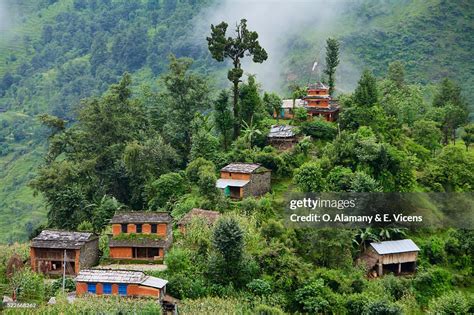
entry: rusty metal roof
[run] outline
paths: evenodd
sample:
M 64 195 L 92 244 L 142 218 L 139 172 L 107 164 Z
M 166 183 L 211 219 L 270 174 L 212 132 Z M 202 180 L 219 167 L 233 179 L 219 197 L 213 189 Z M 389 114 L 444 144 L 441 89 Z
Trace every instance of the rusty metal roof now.
M 134 211 L 129 212 L 116 212 L 114 216 L 110 221 L 111 224 L 118 223 L 166 223 L 171 222 L 172 219 L 169 213 L 165 212 L 156 212 Z
M 295 136 L 295 132 L 294 131 L 295 127 L 294 126 L 286 125 L 272 125 L 270 131 L 268 135 L 268 138 L 291 138 Z
M 86 270 L 81 270 L 75 279 L 76 282 L 99 283 L 117 283 L 138 284 L 150 287 L 159 288 L 163 288 L 169 281 L 159 278 L 145 275 L 143 272 L 139 271 L 122 270 L 112 269 L 84 269 Z
M 377 253 L 381 255 L 398 253 L 411 252 L 416 252 L 420 251 L 417 245 L 410 239 L 402 239 L 404 240 L 390 241 L 386 241 L 375 243 L 369 244 L 374 248 Z
M 31 247 L 40 248 L 70 249 L 78 249 L 82 247 L 85 243 L 96 238 L 97 238 L 93 233 L 79 232 L 68 231 L 50 230 L 43 230 L 38 236 L 32 239 L 31 243 Z
M 250 163 L 243 163 L 235 162 L 237 163 L 232 163 L 228 165 L 221 169 L 221 171 L 225 172 L 236 173 L 244 173 L 249 174 L 253 173 L 262 166 L 260 164 Z

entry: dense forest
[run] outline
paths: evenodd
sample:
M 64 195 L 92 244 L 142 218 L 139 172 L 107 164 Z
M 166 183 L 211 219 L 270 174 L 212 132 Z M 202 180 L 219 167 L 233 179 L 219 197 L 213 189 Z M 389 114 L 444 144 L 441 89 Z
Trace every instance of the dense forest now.
M 303 69 L 314 61 L 304 53 L 313 49 L 310 31 L 290 43 L 286 64 L 279 93 L 265 90 L 260 78 L 241 69 L 240 59 L 263 64 L 271 55 L 244 19 L 236 36 L 234 21 L 212 26 L 197 42 L 190 31 L 201 10 L 214 3 L 198 1 L 152 0 L 146 1 L 42 0 L 31 6 L 19 1 L 24 27 L 31 21 L 41 21 L 41 27 L 21 36 L 20 48 L 0 46 L 3 59 L 1 88 L 0 139 L 2 174 L 0 209 L 4 239 L 11 241 L 34 237 L 44 228 L 91 231 L 100 235 L 101 263 L 108 262 L 108 222 L 117 210 L 167 211 L 177 221 L 194 208 L 220 211 L 221 217 L 213 227 L 200 220 L 193 220 L 185 235 L 176 230 L 174 244 L 165 257 L 166 270 L 148 273 L 169 280 L 168 293 L 182 301 L 181 312 L 281 314 L 285 313 L 388 314 L 466 314 L 474 311 L 473 273 L 474 235 L 472 230 L 423 228 L 309 229 L 288 228 L 282 220 L 289 192 L 472 192 L 474 185 L 474 127 L 470 121 L 472 69 L 467 53 L 472 46 L 472 5 L 467 1 L 428 1 L 429 5 L 407 0 L 405 5 L 421 15 L 402 29 L 391 28 L 403 12 L 378 11 L 373 0 L 352 4 L 364 20 L 347 19 L 349 24 L 372 22 L 364 34 L 342 32 L 335 38 L 324 38 L 321 80 L 328 82 L 342 109 L 337 123 L 308 118 L 305 110 L 296 110 L 292 120 L 276 120 L 273 114 L 281 109 L 282 98 L 300 98 L 312 73 Z M 138 305 L 130 301 L 87 298 L 71 306 L 59 292 L 60 281 L 48 282 L 26 268 L 19 272 L 11 272 L 11 256 L 26 262 L 28 255 L 26 244 L 3 245 L 0 257 L 0 290 L 5 294 L 17 289 L 19 301 L 42 303 L 39 312 L 66 313 L 96 310 L 99 304 L 108 312 L 135 312 Z M 363 266 L 356 263 L 369 242 L 410 238 L 421 248 L 415 275 L 369 279 Z M 231 200 L 215 187 L 219 169 L 232 162 L 257 162 L 272 171 L 271 191 L 262 197 Z M 301 139 L 291 150 L 281 151 L 267 144 L 268 129 L 276 123 L 293 125 Z M 353 92 L 340 88 L 345 63 L 353 62 L 362 66 Z M 429 32 L 440 35 L 436 42 L 454 53 L 451 64 L 445 53 L 431 51 Z M 438 33 L 432 29 L 454 19 L 455 26 Z M 153 303 L 144 304 L 141 312 L 160 312 Z M 59 303 L 50 307 L 43 303 L 57 293 Z M 23 226 L 13 225 L 16 217 L 22 217 Z M 349 49 L 355 52 L 347 61 L 343 58 Z M 300 73 L 292 82 L 287 81 L 289 74 Z M 382 1 L 386 7 L 395 6 L 392 1 Z M 239 34 L 248 40 L 232 40 Z M 440 60 L 438 69 L 429 65 Z M 438 23 L 434 17 L 445 15 Z M 383 24 L 385 32 L 376 32 Z

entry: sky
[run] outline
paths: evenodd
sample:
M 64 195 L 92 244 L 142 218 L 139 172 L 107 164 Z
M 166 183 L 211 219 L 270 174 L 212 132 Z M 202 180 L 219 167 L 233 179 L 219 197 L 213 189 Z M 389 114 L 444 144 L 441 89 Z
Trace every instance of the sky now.
M 236 24 L 242 18 L 247 19 L 248 28 L 258 32 L 260 43 L 268 53 L 269 59 L 261 64 L 252 63 L 250 57 L 244 58 L 242 66 L 246 73 L 257 74 L 257 79 L 262 85 L 264 89 L 278 91 L 281 86 L 282 63 L 287 52 L 287 43 L 301 34 L 308 31 L 317 29 L 318 33 L 323 35 L 319 38 L 314 39 L 317 48 L 311 53 L 315 56 L 308 66 L 309 72 L 315 60 L 321 63 L 325 57 L 325 40 L 332 35 L 339 14 L 343 9 L 348 0 L 318 0 L 304 1 L 260 0 L 256 1 L 244 0 L 223 0 L 203 13 L 195 28 L 197 36 L 201 41 L 204 34 L 210 34 L 210 24 L 217 24 L 224 20 L 229 24 L 228 35 L 232 35 Z M 315 70 L 322 72 L 321 66 Z

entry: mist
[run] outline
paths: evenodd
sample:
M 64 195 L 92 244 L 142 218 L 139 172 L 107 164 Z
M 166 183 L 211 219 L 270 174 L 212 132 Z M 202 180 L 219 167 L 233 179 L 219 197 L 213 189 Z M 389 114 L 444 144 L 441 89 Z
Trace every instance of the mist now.
M 311 77 L 315 80 L 319 79 L 322 71 L 321 65 L 325 58 L 325 42 L 328 37 L 337 35 L 335 30 L 341 24 L 340 12 L 344 10 L 348 0 L 329 1 L 325 0 L 300 1 L 264 0 L 256 1 L 242 0 L 222 0 L 212 7 L 204 11 L 196 23 L 195 32 L 195 38 L 201 40 L 210 34 L 210 24 L 217 24 L 225 20 L 229 25 L 227 33 L 232 37 L 236 24 L 243 18 L 247 19 L 248 29 L 258 32 L 260 44 L 264 47 L 270 57 L 263 64 L 256 64 L 252 62 L 250 57 L 245 57 L 242 62 L 242 66 L 246 74 L 255 74 L 257 79 L 265 90 L 280 92 L 284 81 L 285 70 L 293 71 L 290 66 L 283 65 L 289 50 L 289 43 L 301 37 L 312 44 L 307 52 L 308 63 L 305 70 L 306 74 L 310 72 L 314 61 L 318 61 L 319 65 Z M 351 73 L 350 80 L 341 77 L 335 79 L 345 87 L 354 85 L 354 74 L 360 72 L 354 65 L 344 64 L 343 53 L 341 53 L 341 61 L 337 75 L 341 73 Z
M 0 40 L 2 40 L 4 33 L 5 32 L 9 29 L 11 21 L 10 22 L 10 17 L 8 13 L 6 1 L 4 0 L 0 0 Z

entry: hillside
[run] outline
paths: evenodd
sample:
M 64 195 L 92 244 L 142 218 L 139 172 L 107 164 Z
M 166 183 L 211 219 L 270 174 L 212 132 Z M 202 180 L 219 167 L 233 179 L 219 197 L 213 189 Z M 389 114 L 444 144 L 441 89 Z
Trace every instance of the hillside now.
M 203 10 L 212 10 L 215 1 L 153 1 L 42 0 L 33 2 L 8 0 L 6 4 L 11 20 L 0 41 L 0 109 L 1 130 L 0 139 L 0 242 L 25 238 L 28 232 L 46 217 L 41 197 L 32 197 L 32 190 L 26 186 L 33 176 L 36 168 L 43 162 L 41 156 L 48 135 L 47 131 L 40 128 L 35 115 L 48 112 L 74 123 L 77 104 L 82 98 L 101 94 L 126 71 L 132 73 L 134 88 L 137 92 L 143 84 L 154 86 L 158 77 L 167 67 L 169 53 L 195 59 L 192 70 L 203 75 L 209 75 L 214 86 L 226 86 L 225 75 L 221 66 L 211 59 L 205 44 L 204 33 L 197 42 L 193 27 L 204 17 Z M 389 62 L 400 59 L 406 63 L 407 79 L 414 83 L 426 84 L 448 76 L 460 82 L 468 99 L 472 99 L 473 67 L 470 56 L 473 49 L 472 28 L 474 5 L 472 1 L 416 0 L 395 1 L 367 0 L 353 3 L 331 18 L 331 25 L 326 29 L 312 28 L 310 23 L 297 32 L 298 36 L 287 39 L 280 44 L 288 54 L 282 58 L 282 66 L 274 76 L 280 75 L 280 90 L 285 93 L 291 80 L 304 84 L 315 77 L 309 70 L 326 37 L 335 36 L 342 41 L 342 60 L 338 75 L 339 92 L 351 92 L 363 67 L 373 68 L 377 75 L 383 75 Z M 325 11 L 314 8 L 314 16 Z

